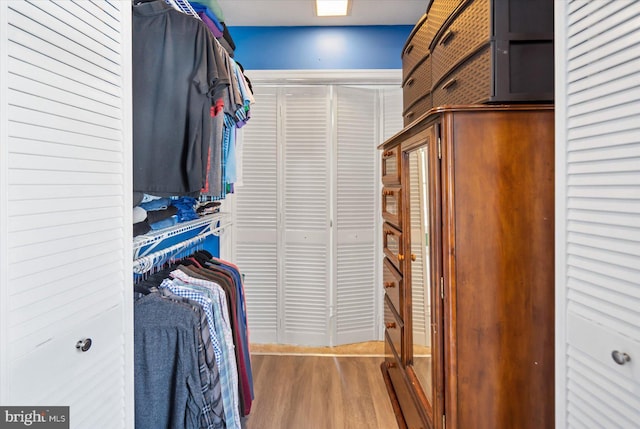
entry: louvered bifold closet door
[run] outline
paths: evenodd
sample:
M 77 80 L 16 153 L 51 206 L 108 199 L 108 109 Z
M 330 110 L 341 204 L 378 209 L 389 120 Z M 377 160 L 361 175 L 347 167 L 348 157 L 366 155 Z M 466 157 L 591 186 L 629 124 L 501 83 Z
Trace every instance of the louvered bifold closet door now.
M 337 133 L 335 153 L 336 195 L 334 235 L 335 249 L 335 330 L 334 345 L 376 340 L 378 326 L 375 309 L 378 299 L 375 294 L 381 290 L 377 280 L 376 253 L 376 230 L 378 183 L 376 178 L 378 154 L 375 148 L 379 129 L 377 90 L 342 87 L 336 87 L 336 113 Z
M 281 103 L 283 121 L 282 134 L 282 161 L 283 171 L 282 194 L 282 219 L 283 225 L 281 247 L 282 274 L 281 278 L 282 296 L 282 342 L 292 344 L 329 345 L 330 261 L 330 220 L 329 215 L 331 207 L 330 164 L 330 121 L 328 87 L 322 86 L 314 87 L 285 87 Z
M 558 337 L 567 341 L 558 345 L 559 394 L 567 410 L 559 410 L 558 427 L 585 428 L 638 428 L 640 418 L 640 80 L 640 2 L 628 0 L 602 1 L 581 1 L 559 5 L 558 19 L 569 26 L 561 41 L 561 79 L 566 81 L 561 87 L 558 116 L 558 165 L 559 267 L 558 288 L 563 305 L 559 309 Z M 631 358 L 625 363 L 624 353 Z
M 385 141 L 398 132 L 402 130 L 403 126 L 402 109 L 403 111 L 403 94 L 402 87 L 397 87 L 381 89 L 381 94 L 382 100 L 380 113 L 382 118 L 382 138 L 380 139 L 380 143 Z
M 245 289 L 248 323 L 251 330 L 251 341 L 258 343 L 277 343 L 278 313 L 278 251 L 277 247 L 278 221 L 277 209 L 278 205 L 277 118 L 278 105 L 276 88 L 256 85 L 254 89 L 257 102 L 252 108 L 251 125 L 244 128 L 243 147 L 243 184 L 237 187 L 236 198 L 236 253 L 238 263 L 245 277 Z
M 132 364 L 131 261 L 131 247 L 130 34 L 130 3 L 117 1 L 87 2 L 1 1 L 2 41 L 2 154 L 1 189 L 2 203 L 2 272 L 1 405 L 70 406 L 71 428 L 132 428 L 132 417 L 125 409 L 132 404 Z M 78 341 L 90 338 L 93 345 L 84 353 L 75 347 Z

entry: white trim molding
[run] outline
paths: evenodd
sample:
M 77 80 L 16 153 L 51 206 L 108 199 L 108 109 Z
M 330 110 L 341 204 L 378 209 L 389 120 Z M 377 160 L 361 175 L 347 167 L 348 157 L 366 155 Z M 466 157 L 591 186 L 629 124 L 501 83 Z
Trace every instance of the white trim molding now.
M 352 69 L 347 70 L 246 70 L 246 74 L 253 83 L 268 84 L 338 84 L 377 85 L 401 85 L 402 73 L 400 69 Z

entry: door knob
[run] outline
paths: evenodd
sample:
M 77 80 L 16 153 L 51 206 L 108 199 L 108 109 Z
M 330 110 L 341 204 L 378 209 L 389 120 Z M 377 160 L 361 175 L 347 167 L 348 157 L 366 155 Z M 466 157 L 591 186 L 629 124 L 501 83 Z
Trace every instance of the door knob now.
M 399 261 L 403 261 L 405 258 L 404 254 L 398 254 L 398 256 L 397 257 Z
M 386 328 L 388 329 L 392 329 L 396 327 L 396 323 L 394 322 L 390 322 L 386 323 Z
M 385 282 L 384 285 L 385 288 L 394 288 L 395 286 L 395 282 Z
M 622 365 L 623 365 L 631 360 L 630 356 L 626 353 L 615 350 L 611 353 L 613 359 L 617 364 Z
M 83 352 L 85 352 L 89 350 L 92 344 L 92 342 L 91 338 L 87 338 L 85 339 L 79 340 L 76 344 L 76 348 L 82 351 Z
M 416 260 L 416 256 L 415 254 L 411 254 L 411 260 L 415 262 Z

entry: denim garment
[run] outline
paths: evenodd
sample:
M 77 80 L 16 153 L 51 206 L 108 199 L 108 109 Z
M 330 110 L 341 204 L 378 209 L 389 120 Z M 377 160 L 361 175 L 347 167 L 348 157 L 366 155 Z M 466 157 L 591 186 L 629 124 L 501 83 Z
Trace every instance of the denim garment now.
M 190 197 L 182 197 L 173 200 L 172 203 L 178 210 L 177 216 L 179 222 L 182 222 L 192 220 L 200 218 L 199 217 L 195 209 L 197 202 L 196 198 Z
M 235 154 L 236 126 L 234 117 L 225 113 L 225 131 L 223 144 L 224 166 L 224 183 L 226 184 L 235 183 L 236 179 L 236 158 Z
M 165 229 L 163 228 L 168 228 L 177 224 L 178 223 L 178 219 L 177 215 L 175 215 L 170 217 L 154 223 L 150 225 L 151 229 L 155 231 L 156 230 Z

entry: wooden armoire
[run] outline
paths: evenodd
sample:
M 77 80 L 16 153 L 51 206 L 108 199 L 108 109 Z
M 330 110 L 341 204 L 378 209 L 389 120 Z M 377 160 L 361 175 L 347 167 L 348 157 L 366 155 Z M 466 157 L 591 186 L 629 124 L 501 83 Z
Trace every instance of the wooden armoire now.
M 403 50 L 404 129 L 381 145 L 382 157 L 383 276 L 386 359 L 381 366 L 400 429 L 537 429 L 554 427 L 554 143 L 552 2 L 522 0 L 433 0 L 425 16 L 416 26 Z M 526 15 L 540 18 L 539 31 L 534 33 Z
M 458 106 L 437 108 L 386 142 L 383 148 L 383 218 L 385 313 L 386 358 L 382 367 L 401 428 L 535 429 L 553 427 L 554 411 L 554 110 L 547 106 Z

